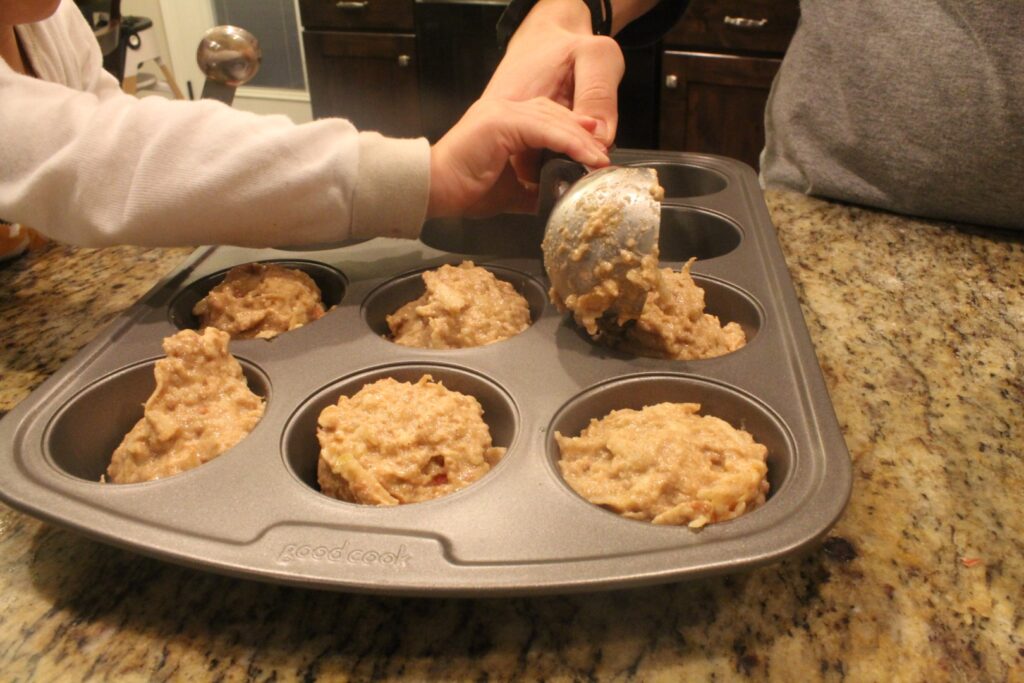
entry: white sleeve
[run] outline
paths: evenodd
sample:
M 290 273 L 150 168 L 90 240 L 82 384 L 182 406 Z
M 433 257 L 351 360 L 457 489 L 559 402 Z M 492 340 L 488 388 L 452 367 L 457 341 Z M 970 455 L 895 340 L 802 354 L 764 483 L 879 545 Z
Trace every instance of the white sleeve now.
M 297 126 L 284 116 L 258 116 L 211 101 L 187 102 L 151 97 L 140 99 L 111 90 L 103 76 L 96 76 L 95 91 L 87 92 L 17 74 L 0 61 L 0 217 L 28 225 L 53 238 L 73 244 L 100 246 L 123 243 L 158 246 L 222 243 L 250 246 L 300 245 L 379 235 L 415 237 L 425 216 L 429 186 L 429 146 L 425 139 L 388 139 L 374 133 L 358 133 L 347 120 L 327 119 Z

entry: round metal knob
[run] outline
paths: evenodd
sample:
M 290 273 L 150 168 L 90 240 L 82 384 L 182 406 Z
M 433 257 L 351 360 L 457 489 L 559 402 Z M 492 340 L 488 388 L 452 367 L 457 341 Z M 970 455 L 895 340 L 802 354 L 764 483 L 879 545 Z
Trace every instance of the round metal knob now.
M 399 67 L 408 67 L 411 63 L 411 56 L 404 54 L 398 55 L 397 62 Z
M 245 29 L 228 25 L 222 25 L 211 28 L 204 33 L 197 50 L 197 63 L 208 79 L 233 87 L 237 87 L 251 80 L 259 72 L 261 57 L 261 48 L 255 36 Z
M 675 74 L 670 74 L 665 76 L 665 87 L 668 89 L 676 89 L 678 86 L 678 78 Z
M 736 17 L 727 15 L 723 20 L 723 23 L 740 28 L 751 29 L 757 29 L 764 28 L 768 22 L 767 18 L 754 19 L 745 17 Z

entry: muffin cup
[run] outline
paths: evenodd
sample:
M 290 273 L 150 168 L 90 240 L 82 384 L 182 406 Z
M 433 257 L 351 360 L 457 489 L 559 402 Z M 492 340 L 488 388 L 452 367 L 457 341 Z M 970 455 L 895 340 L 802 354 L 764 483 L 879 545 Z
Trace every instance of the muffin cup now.
M 260 260 L 258 263 L 278 265 L 285 268 L 300 270 L 311 277 L 320 290 L 324 310 L 329 311 L 340 303 L 344 297 L 346 288 L 346 278 L 340 271 L 325 264 L 309 260 L 291 259 Z M 168 310 L 170 320 L 179 329 L 199 329 L 200 322 L 193 312 L 195 305 L 206 296 L 215 287 L 222 283 L 230 269 L 225 269 L 206 276 L 192 283 L 182 290 L 172 301 Z
M 125 436 L 143 416 L 145 403 L 156 388 L 155 367 L 158 358 L 132 365 L 103 377 L 80 390 L 57 411 L 49 425 L 44 439 L 44 455 L 62 473 L 98 484 L 104 474 L 114 452 Z M 258 367 L 243 359 L 238 359 L 250 390 L 269 402 L 270 386 L 268 378 Z M 245 448 L 244 439 L 233 448 Z M 121 487 L 126 484 L 110 484 Z

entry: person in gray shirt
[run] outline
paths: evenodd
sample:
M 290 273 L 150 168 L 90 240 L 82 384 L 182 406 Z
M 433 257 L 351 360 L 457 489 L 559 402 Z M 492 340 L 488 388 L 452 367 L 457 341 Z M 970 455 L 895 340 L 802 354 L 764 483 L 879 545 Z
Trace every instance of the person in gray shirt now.
M 761 180 L 763 187 L 782 187 L 825 198 L 844 201 L 920 217 L 1024 230 L 1024 3 L 993 0 L 861 0 L 854 2 L 801 0 L 801 20 L 772 87 L 765 114 L 766 144 L 761 156 Z M 512 97 L 530 94 L 538 82 L 576 83 L 577 99 L 566 97 L 563 102 L 605 121 L 613 134 L 617 121 L 607 108 L 622 74 L 621 59 L 593 49 L 599 57 L 581 58 L 580 40 L 595 40 L 589 20 L 568 21 L 568 13 L 590 16 L 583 0 L 513 0 L 509 7 L 519 9 L 521 21 L 487 91 Z M 624 23 L 617 17 L 638 18 L 651 41 L 668 29 L 686 3 L 681 0 L 661 0 L 658 7 L 670 6 L 674 12 L 650 11 L 652 0 L 610 0 L 612 35 L 618 37 Z
M 766 145 L 761 156 L 761 177 L 763 186 L 792 188 L 805 193 L 922 217 L 1019 229 L 1024 228 L 1024 3 L 979 0 L 830 2 L 826 0 L 802 0 L 801 21 L 772 86 L 766 110 Z

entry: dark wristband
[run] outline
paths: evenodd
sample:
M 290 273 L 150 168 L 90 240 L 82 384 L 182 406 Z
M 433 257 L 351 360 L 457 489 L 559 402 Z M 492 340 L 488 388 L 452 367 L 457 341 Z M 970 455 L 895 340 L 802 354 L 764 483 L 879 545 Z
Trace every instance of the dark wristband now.
M 610 36 L 612 25 L 612 9 L 611 0 L 583 0 L 589 9 L 591 14 L 593 35 L 599 35 Z

